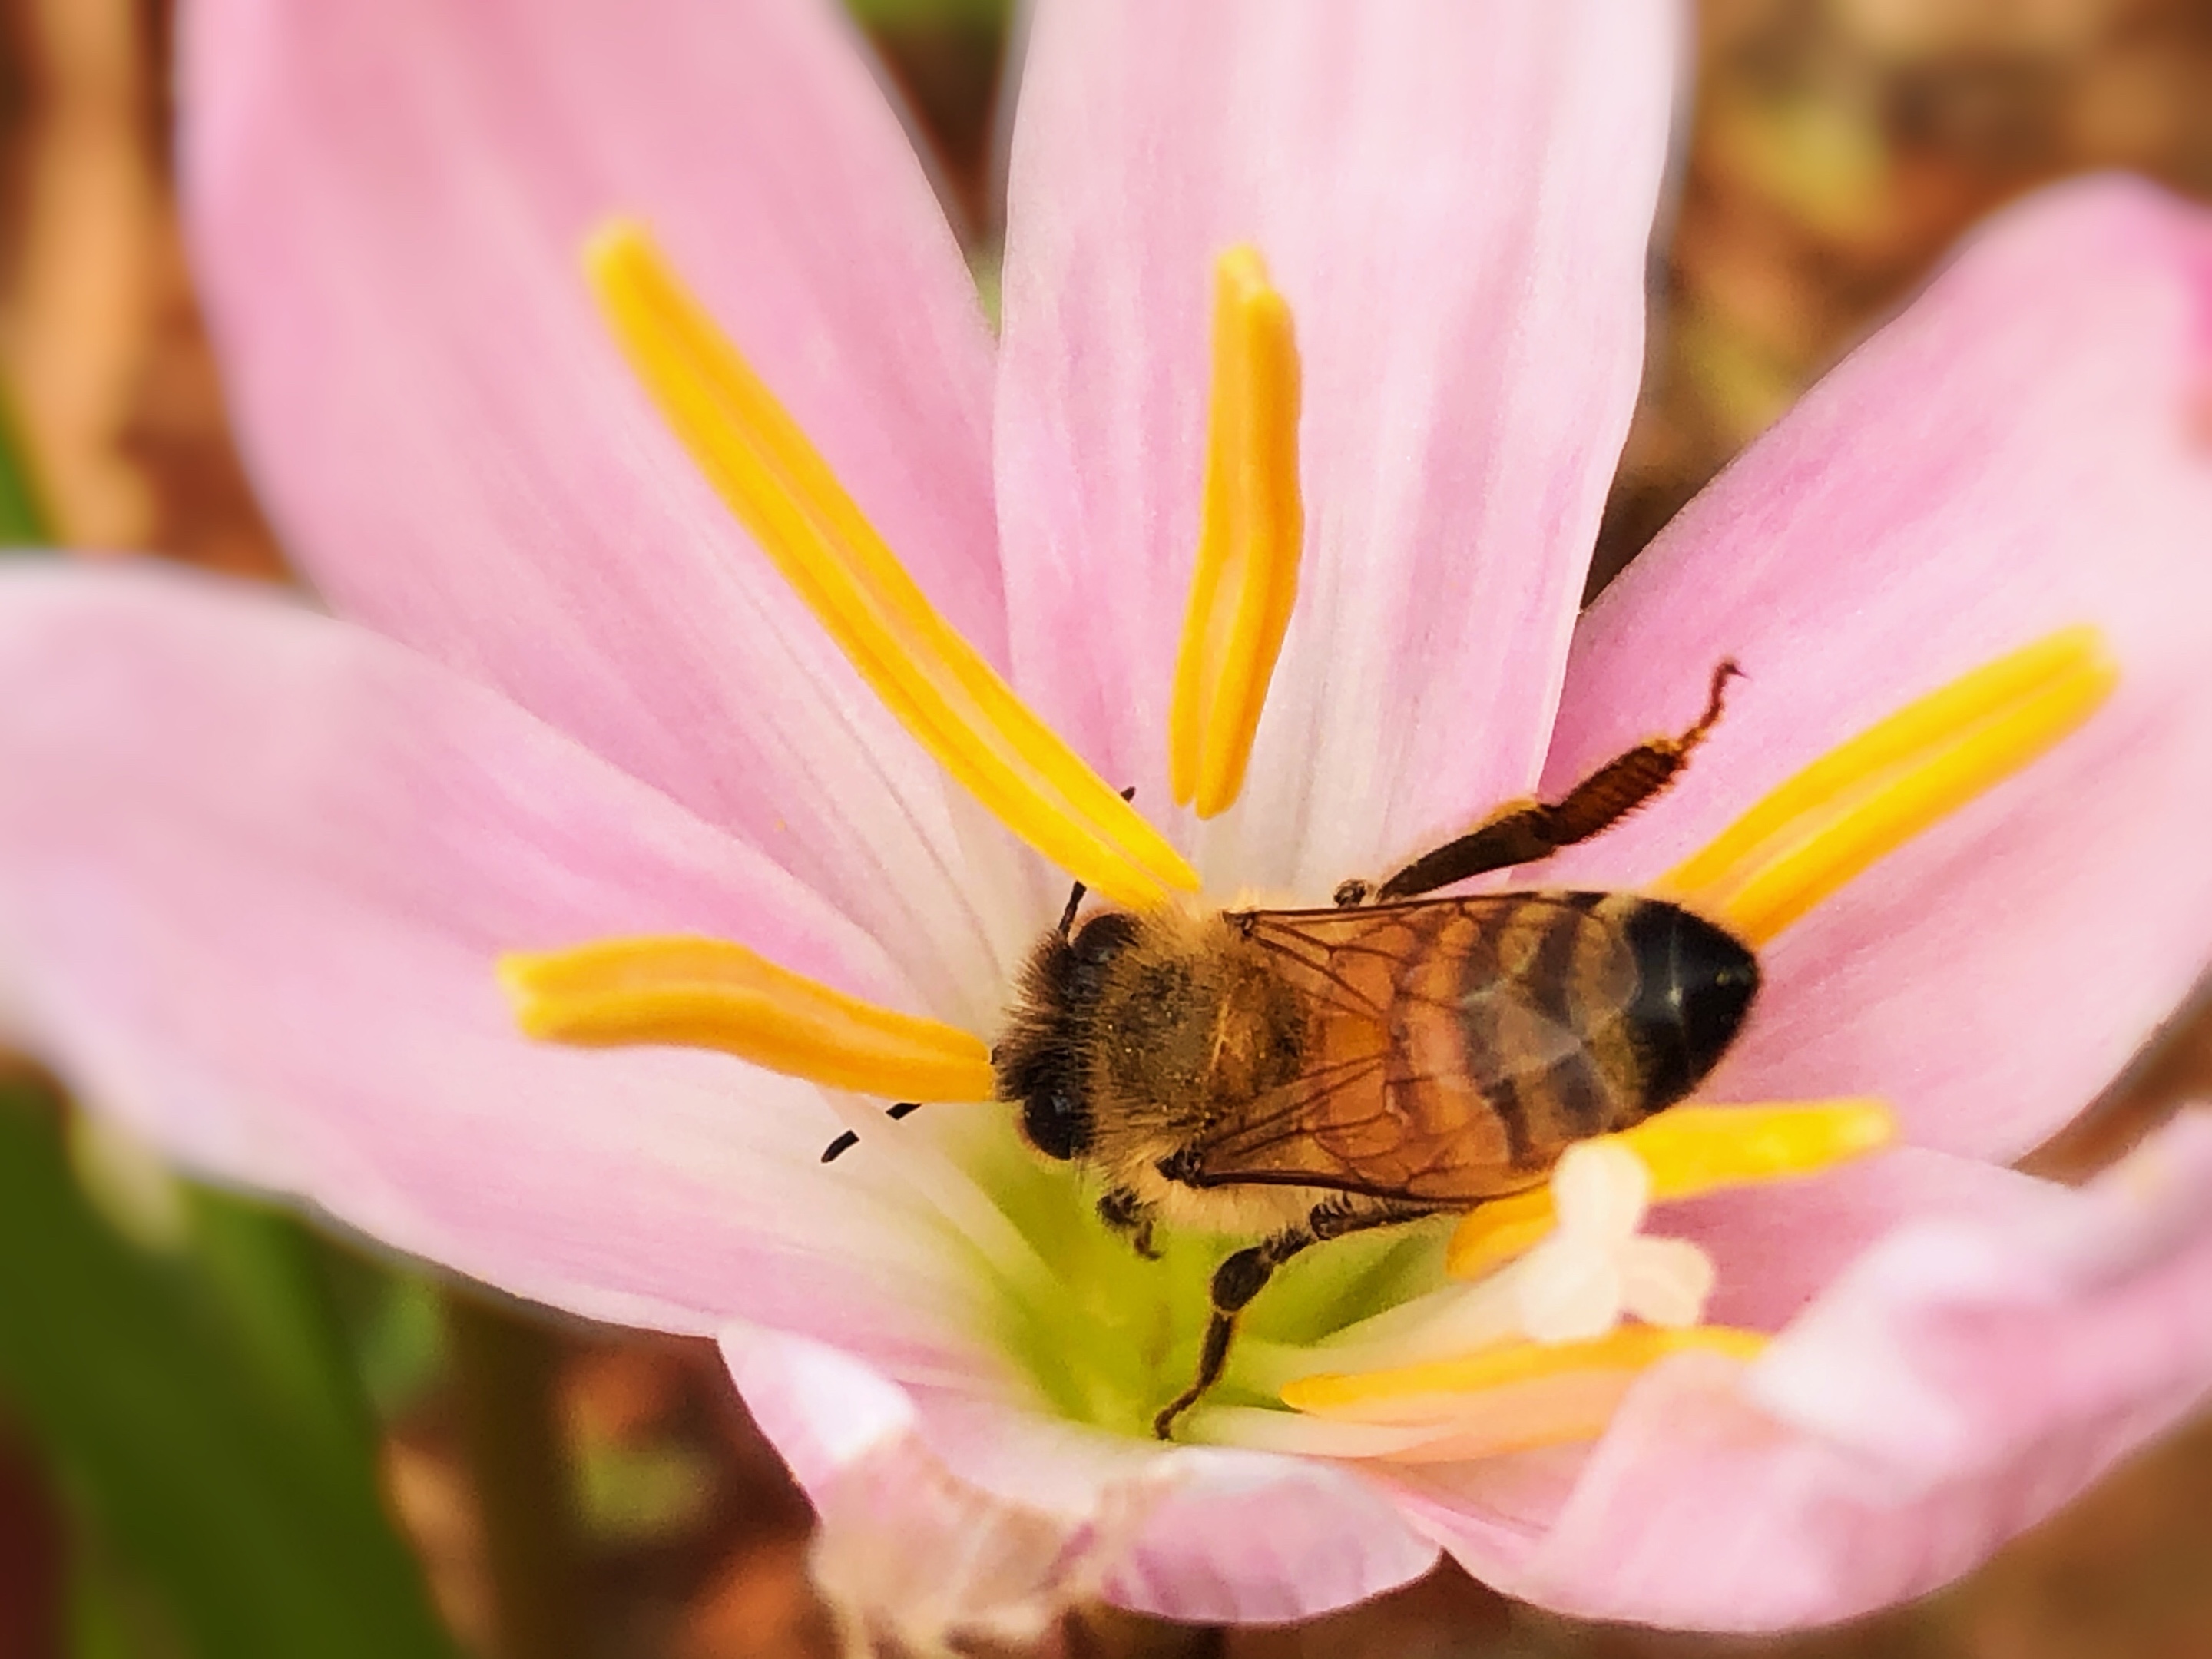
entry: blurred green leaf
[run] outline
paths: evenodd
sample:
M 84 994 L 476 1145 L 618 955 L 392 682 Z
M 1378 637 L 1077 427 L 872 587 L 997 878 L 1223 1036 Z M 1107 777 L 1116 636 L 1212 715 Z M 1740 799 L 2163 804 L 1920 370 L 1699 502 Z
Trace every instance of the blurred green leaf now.
M 907 29 L 946 27 L 1004 27 L 1012 11 L 1011 0 L 846 0 L 847 10 L 864 27 Z
M 327 1264 L 336 1270 L 341 1302 L 346 1307 L 356 1367 L 376 1416 L 387 1419 L 399 1417 L 415 1407 L 439 1379 L 447 1358 L 441 1290 L 426 1273 L 362 1255 L 332 1252 Z
M 12 413 L 0 407 L 0 553 L 41 549 L 51 544 L 50 530 L 21 445 L 19 431 Z
M 71 1553 L 68 1587 L 69 1659 L 191 1659 L 166 1610 L 99 1535 L 97 1529 L 80 1516 Z
M 336 1458 L 368 1464 L 375 1455 L 376 1426 L 343 1328 L 325 1282 L 321 1242 L 299 1220 L 263 1204 L 203 1188 L 193 1189 L 193 1255 L 241 1348 L 308 1433 L 320 1437 Z
M 603 1442 L 586 1443 L 576 1463 L 577 1497 L 584 1527 L 597 1539 L 629 1546 L 677 1536 L 696 1524 L 714 1498 L 715 1470 L 711 1458 L 698 1448 L 666 1442 L 639 1446 Z
M 208 1259 L 152 1257 L 125 1243 L 88 1206 L 69 1170 L 50 1116 L 26 1090 L 0 1091 L 0 1384 L 102 1535 L 165 1603 L 199 1659 L 404 1659 L 410 1655 L 454 1659 L 455 1650 L 430 1608 L 417 1565 L 392 1530 L 376 1486 L 371 1446 L 346 1396 L 327 1338 L 290 1322 L 312 1290 L 288 1243 L 270 1244 L 276 1217 L 211 1200 L 200 1213 Z M 89 1606 L 82 1629 L 95 1653 L 105 1626 Z

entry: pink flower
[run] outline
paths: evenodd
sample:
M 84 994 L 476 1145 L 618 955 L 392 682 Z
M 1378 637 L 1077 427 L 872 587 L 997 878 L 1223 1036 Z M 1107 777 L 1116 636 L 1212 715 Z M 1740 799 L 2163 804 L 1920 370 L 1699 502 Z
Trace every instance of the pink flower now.
M 1504 1590 L 1583 1614 L 1741 1629 L 1826 1620 L 1940 1585 L 2189 1409 L 2212 1383 L 2212 1127 L 2187 1118 L 2087 1192 L 2057 1190 L 2002 1167 L 2076 1113 L 2186 994 L 2212 939 L 2212 221 L 2133 183 L 2086 182 L 2014 209 L 1691 507 L 1586 617 L 1575 602 L 1638 374 L 1645 246 L 1667 137 L 1678 21 L 1660 4 L 1343 5 L 1046 0 L 1035 18 L 1014 139 L 1002 335 L 994 346 L 920 167 L 843 30 L 809 0 L 483 3 L 204 0 L 187 16 L 182 100 L 191 232 L 243 428 L 270 507 L 337 622 L 276 599 L 149 568 L 10 569 L 0 581 L 0 1008 L 97 1103 L 198 1168 L 295 1194 L 396 1245 L 581 1314 L 720 1336 L 754 1411 L 831 1515 L 914 1494 L 963 1528 L 1014 1504 L 990 1584 L 946 1615 L 1011 1632 L 1063 1582 L 1186 1619 L 1296 1618 L 1401 1583 L 1445 1550 Z M 522 1038 L 491 970 L 501 953 L 650 932 L 718 935 L 872 1001 L 986 1031 L 1064 880 L 979 816 L 873 697 L 669 435 L 592 310 L 576 250 L 613 213 L 643 216 L 939 607 L 1085 757 L 1188 849 L 1193 827 L 1166 807 L 1166 708 L 1198 515 L 1211 263 L 1230 244 L 1256 244 L 1295 313 L 1304 363 L 1305 575 L 1231 843 L 1206 848 L 1208 883 L 1319 896 L 1686 717 L 1713 663 L 1734 656 L 1749 679 L 1679 786 L 1644 815 L 1543 869 L 1545 882 L 1646 883 L 1784 776 L 1908 700 L 2055 629 L 2094 623 L 2122 668 L 2119 691 L 2081 733 L 1850 884 L 1765 951 L 1763 1000 L 1706 1099 L 1880 1095 L 1909 1146 L 1796 1187 L 1706 1197 L 1660 1213 L 1718 1266 L 1714 1320 L 1784 1334 L 1753 1364 L 1687 1353 L 1644 1373 L 1598 1442 L 1423 1467 L 1151 1444 L 1055 1415 L 1010 1352 L 1000 1279 L 1029 1250 L 1003 1110 L 943 1108 L 821 1170 L 839 1109 L 817 1087 L 684 1049 L 568 1050 Z

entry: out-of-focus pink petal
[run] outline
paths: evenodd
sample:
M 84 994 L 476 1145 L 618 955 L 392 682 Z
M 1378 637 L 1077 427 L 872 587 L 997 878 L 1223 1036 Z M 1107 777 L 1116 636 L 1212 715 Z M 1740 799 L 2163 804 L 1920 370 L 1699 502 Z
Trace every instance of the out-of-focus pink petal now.
M 627 371 L 586 292 L 579 253 L 592 226 L 617 212 L 642 216 L 948 616 L 994 657 L 1004 644 L 989 468 L 990 344 L 954 239 L 846 23 L 826 0 L 669 0 L 644 16 L 620 0 L 203 1 L 187 9 L 181 84 L 186 195 L 193 248 L 255 474 L 296 558 L 334 605 L 493 685 L 709 819 L 735 828 L 898 949 L 975 978 L 941 781 L 732 520 Z
M 2191 1114 L 2087 1191 L 2016 1222 L 1978 1216 L 1925 1218 L 1900 1229 L 1861 1260 L 1750 1370 L 1676 1360 L 1641 1382 L 1547 1526 L 1521 1538 L 1468 1528 L 1435 1490 L 1414 1501 L 1449 1547 L 1509 1592 L 1583 1615 L 1711 1629 L 1763 1630 L 1830 1621 L 1926 1592 L 1957 1577 L 2204 1400 L 2212 1380 L 2212 1118 Z
M 809 1551 L 815 1579 L 856 1650 L 885 1644 L 912 1653 L 947 1652 L 954 1638 L 1031 1645 L 1073 1605 L 1096 1598 L 1103 1575 L 1124 1552 L 1152 1498 L 1141 1477 L 1109 1486 L 1095 1504 L 1065 1511 L 1013 1503 L 959 1477 L 918 1431 L 916 1413 L 906 1393 L 847 1355 L 803 1340 L 739 1329 L 725 1334 L 725 1353 L 757 1419 L 781 1448 L 813 1499 L 819 1522 Z
M 927 1389 L 901 1390 L 867 1368 L 816 1345 L 748 1330 L 725 1334 L 724 1349 L 754 1416 L 820 1505 L 852 1470 L 905 1437 L 915 1438 L 981 1503 L 1012 1512 L 993 1525 L 1031 1535 L 1049 1517 L 1071 1538 L 1112 1542 L 1111 1560 L 1082 1559 L 1108 1601 L 1139 1611 L 1199 1622 L 1271 1622 L 1312 1616 L 1381 1592 L 1419 1575 L 1435 1560 L 1436 1547 L 1412 1533 L 1385 1496 L 1358 1475 L 1328 1464 L 1205 1447 L 1162 1448 L 1043 1418 L 1006 1400 Z M 941 1502 L 933 1483 L 919 1483 L 911 1500 L 918 1510 Z M 900 1531 L 896 1516 L 884 1517 L 886 1536 Z M 871 1483 L 886 1503 L 896 1490 Z
M 1308 552 L 1301 592 L 1242 806 L 1238 878 L 1320 891 L 1484 811 L 1534 779 L 1590 544 L 1640 372 L 1645 243 L 1665 147 L 1678 19 L 1661 1 L 1373 6 L 1321 3 L 1053 0 L 1038 7 L 1012 143 L 997 465 L 1014 661 L 1024 690 L 1139 800 L 1164 801 L 1166 711 L 1197 532 L 1213 259 L 1232 244 L 1255 242 L 1293 308 L 1304 366 L 1304 461 Z
M 2124 667 L 2120 690 L 2089 726 L 2033 767 L 1873 868 L 1763 952 L 1768 981 L 1743 1038 L 1705 1091 L 1718 1100 L 1869 1093 L 1893 1102 L 1913 1141 L 2006 1158 L 2043 1139 L 2096 1093 L 2182 998 L 2212 954 L 2212 871 L 2203 827 L 2212 813 L 2212 216 L 2139 184 L 2100 180 L 2055 190 L 1990 225 L 1914 306 L 1839 368 L 1682 515 L 1590 611 L 1578 633 L 1546 788 L 1560 789 L 1623 744 L 1693 717 L 1713 663 L 1733 655 L 1744 669 L 1721 725 L 1667 798 L 1587 848 L 1525 872 L 1548 881 L 1634 881 L 1655 876 L 1789 773 L 1907 701 L 2049 630 L 2081 621 L 2101 625 Z
M 1902 1147 L 1815 1176 L 1781 1184 L 1725 1190 L 1654 1208 L 1646 1226 L 1654 1234 L 1692 1241 L 1711 1253 L 1717 1270 L 1717 1285 L 1703 1316 L 1706 1322 L 1773 1332 L 1781 1330 L 1869 1248 L 1902 1224 L 1933 1216 L 1972 1217 L 1979 1226 L 2008 1229 L 2035 1226 L 2057 1215 L 2071 1201 L 2066 1189 L 1997 1165 L 1913 1147 Z
M 837 1121 L 817 1091 L 714 1055 L 668 1050 L 570 1051 L 524 1039 L 494 975 L 498 953 L 612 934 L 696 930 L 735 939 L 860 994 L 913 1004 L 873 942 L 754 853 L 497 696 L 380 638 L 258 593 L 152 569 L 39 568 L 0 579 L 0 1003 L 9 1024 L 94 1103 L 203 1170 L 309 1198 L 380 1238 L 519 1292 L 597 1316 L 693 1330 L 742 1315 L 842 1339 L 911 1375 L 961 1374 L 970 1363 L 944 1310 L 963 1294 L 953 1252 L 939 1260 L 880 1159 L 825 1172 L 816 1160 Z
M 1437 1547 L 1413 1530 L 1384 1495 L 1351 1470 L 1318 1461 L 1286 1459 L 1225 1449 L 1192 1448 L 1177 1453 L 1169 1468 L 1175 1482 L 1152 1514 L 1128 1558 L 1104 1585 L 1108 1600 L 1137 1611 L 1200 1623 L 1278 1623 L 1313 1617 L 1393 1589 L 1431 1568 Z
M 1270 1622 L 1310 1617 L 1374 1595 L 1416 1576 L 1433 1563 L 1434 1547 L 1410 1531 L 1385 1498 L 1354 1473 L 1323 1463 L 1222 1448 L 1160 1448 L 1051 1419 L 1000 1401 L 918 1389 L 915 1399 L 930 1440 L 963 1476 L 1020 1501 L 1047 1506 L 1099 1504 L 1098 1492 L 1138 1474 L 1159 1486 L 1126 1559 L 1106 1577 L 1106 1598 L 1135 1610 L 1196 1622 Z
M 1721 1193 L 1656 1206 L 1647 1224 L 1652 1234 L 1692 1240 L 1711 1253 L 1718 1272 L 1706 1321 L 1771 1332 L 1784 1329 L 1853 1261 L 1901 1226 L 1940 1217 L 2005 1237 L 2059 1225 L 2075 1197 L 2065 1189 L 1993 1164 L 1914 1148 L 1901 1148 L 1807 1180 Z M 1573 1502 L 1591 1449 L 1570 1444 L 1454 1467 L 1393 1472 L 1393 1483 L 1414 1516 L 1477 1576 L 1501 1585 L 1517 1584 L 1545 1547 L 1547 1535 Z M 1699 1377 L 1734 1376 L 1728 1363 L 1694 1358 L 1685 1363 Z M 1664 1368 L 1640 1382 L 1631 1406 L 1674 1373 Z

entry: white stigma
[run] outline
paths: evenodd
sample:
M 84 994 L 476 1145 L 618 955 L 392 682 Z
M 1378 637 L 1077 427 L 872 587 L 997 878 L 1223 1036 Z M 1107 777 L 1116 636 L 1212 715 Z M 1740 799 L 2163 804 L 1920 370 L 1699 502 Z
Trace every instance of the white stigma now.
M 1639 1232 L 1650 1204 L 1650 1175 L 1641 1157 L 1615 1137 L 1576 1144 L 1565 1154 L 1550 1180 L 1556 1224 L 1549 1235 L 1522 1257 L 1474 1282 L 1452 1285 L 1357 1323 L 1316 1346 L 1277 1349 L 1255 1342 L 1245 1358 L 1248 1372 L 1273 1387 L 1316 1372 L 1380 1370 L 1470 1354 L 1520 1340 L 1553 1344 L 1602 1338 L 1629 1316 L 1662 1328 L 1685 1328 L 1698 1324 L 1717 1276 L 1705 1250 L 1689 1241 L 1648 1237 Z
M 1550 1183 L 1558 1220 L 1555 1231 L 1510 1270 L 1518 1325 L 1523 1335 L 1541 1343 L 1588 1340 L 1607 1334 L 1629 1314 L 1650 1324 L 1680 1328 L 1697 1323 L 1715 1282 L 1715 1269 L 1703 1249 L 1686 1241 L 1644 1237 L 1640 1232 L 1650 1203 L 1650 1176 L 1642 1159 L 1615 1139 L 1576 1143 L 1561 1158 Z

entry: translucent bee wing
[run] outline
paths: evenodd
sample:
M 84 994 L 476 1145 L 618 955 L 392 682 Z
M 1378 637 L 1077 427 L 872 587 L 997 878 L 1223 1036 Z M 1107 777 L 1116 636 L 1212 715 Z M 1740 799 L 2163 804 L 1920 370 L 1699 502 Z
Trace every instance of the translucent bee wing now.
M 1297 1184 L 1444 1206 L 1472 1203 L 1534 1185 L 1570 1143 L 1640 1116 L 1636 1061 L 1621 1027 L 1640 980 L 1620 920 L 1641 901 L 1630 895 L 1521 893 L 1482 896 L 1365 909 L 1249 913 L 1241 925 L 1304 999 L 1310 1014 L 1299 1075 L 1219 1120 L 1189 1155 L 1198 1185 Z

